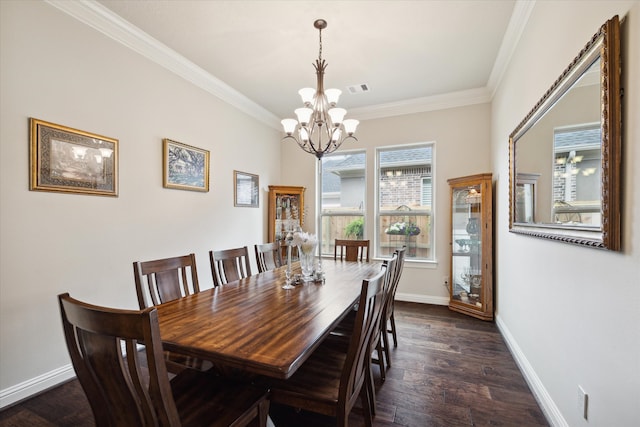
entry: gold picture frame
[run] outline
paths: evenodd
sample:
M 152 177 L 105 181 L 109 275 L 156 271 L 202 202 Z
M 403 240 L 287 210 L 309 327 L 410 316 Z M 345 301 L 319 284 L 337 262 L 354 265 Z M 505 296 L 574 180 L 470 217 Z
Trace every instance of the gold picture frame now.
M 209 192 L 210 151 L 188 145 L 168 139 L 163 139 L 163 187 L 167 188 L 205 192 Z
M 118 140 L 33 118 L 30 118 L 30 191 L 42 191 L 118 197 Z
M 247 173 L 234 170 L 234 207 L 259 207 L 259 176 L 254 174 Z

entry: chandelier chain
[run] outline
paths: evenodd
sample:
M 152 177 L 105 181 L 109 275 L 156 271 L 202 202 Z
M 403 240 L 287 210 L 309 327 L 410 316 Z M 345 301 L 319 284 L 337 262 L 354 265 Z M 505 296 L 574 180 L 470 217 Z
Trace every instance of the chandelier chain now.
M 322 58 L 322 30 L 320 27 L 319 32 L 319 59 L 321 62 Z

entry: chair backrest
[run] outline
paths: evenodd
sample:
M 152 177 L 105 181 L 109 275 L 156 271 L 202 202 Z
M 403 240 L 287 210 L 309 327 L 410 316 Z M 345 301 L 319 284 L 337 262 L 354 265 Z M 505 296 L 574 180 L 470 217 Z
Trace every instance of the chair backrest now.
M 239 248 L 214 251 L 209 251 L 211 267 L 214 285 L 217 286 L 251 276 L 248 247 L 246 246 Z
M 387 265 L 387 272 L 385 277 L 384 290 L 385 293 L 384 298 L 385 307 L 391 294 L 393 286 L 394 277 L 399 259 L 399 255 L 397 251 L 395 251 L 390 259 L 384 260 L 383 265 Z M 384 306 L 383 309 L 384 312 Z
M 390 273 L 390 284 L 385 303 L 384 314 L 384 320 L 382 320 L 382 327 L 386 329 L 386 321 L 388 321 L 393 312 L 396 291 L 402 274 L 406 251 L 406 246 L 401 247 L 403 248 L 398 249 L 394 252 L 394 256 L 397 255 L 397 260 L 394 268 Z
M 195 253 L 187 255 L 142 262 L 134 262 L 133 265 L 137 296 L 140 309 L 146 308 L 196 293 L 200 292 L 197 274 Z
M 280 243 L 276 242 L 261 244 L 255 244 L 255 250 L 256 260 L 259 272 L 269 271 L 282 266 L 283 262 L 281 254 L 281 248 Z
M 398 253 L 397 251 L 392 255 L 391 259 L 385 260 L 384 259 L 382 268 L 386 268 L 383 286 L 383 295 L 382 308 L 379 314 L 379 318 L 375 320 L 378 326 L 374 330 L 371 337 L 370 346 L 370 352 L 379 342 L 382 330 L 381 324 L 385 315 L 385 310 L 388 303 L 393 285 L 393 277 L 397 266 L 398 258 Z
M 379 323 L 384 301 L 384 283 L 386 279 L 387 268 L 384 264 L 379 273 L 372 278 L 363 280 L 353 331 L 341 377 L 338 401 L 344 403 L 346 407 L 353 407 L 364 384 L 370 356 L 370 343 L 375 328 L 379 329 Z
M 156 308 L 147 308 L 141 311 L 111 309 L 87 304 L 72 298 L 66 293 L 58 296 L 67 347 L 78 379 L 86 394 L 92 409 L 97 426 L 181 426 L 164 361 Z M 147 351 L 139 352 L 136 346 L 143 342 Z
M 355 240 L 335 239 L 334 254 L 334 260 L 339 260 L 337 259 L 349 261 L 370 261 L 369 254 L 370 240 Z

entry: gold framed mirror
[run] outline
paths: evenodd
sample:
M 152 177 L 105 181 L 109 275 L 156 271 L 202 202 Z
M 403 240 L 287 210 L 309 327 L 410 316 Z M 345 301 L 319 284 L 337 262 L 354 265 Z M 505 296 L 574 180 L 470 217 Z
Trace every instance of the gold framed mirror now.
M 509 137 L 510 201 L 509 228 L 511 232 L 603 249 L 620 250 L 620 174 L 621 150 L 620 33 L 618 15 L 604 24 Z

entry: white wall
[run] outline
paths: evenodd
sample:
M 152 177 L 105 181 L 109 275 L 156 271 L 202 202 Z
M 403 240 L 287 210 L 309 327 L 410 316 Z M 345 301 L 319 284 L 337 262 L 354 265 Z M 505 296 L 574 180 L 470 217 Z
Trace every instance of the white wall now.
M 638 424 L 637 410 L 640 403 L 640 249 L 637 243 L 640 239 L 640 101 L 640 2 L 620 1 L 537 1 L 521 39 L 492 103 L 492 159 L 497 180 L 496 209 L 496 257 L 497 321 L 554 425 L 629 426 Z M 623 37 L 624 96 L 623 101 L 623 167 L 622 171 L 623 211 L 622 219 L 623 241 L 621 252 L 609 252 L 508 233 L 508 136 L 605 21 L 616 14 L 627 19 L 622 25 Z M 583 420 L 577 404 L 578 384 L 589 394 L 589 421 Z
M 374 223 L 375 175 L 375 151 L 377 147 L 435 141 L 435 175 L 434 194 L 436 207 L 435 228 L 436 263 L 429 264 L 407 261 L 397 293 L 398 299 L 437 304 L 448 304 L 448 291 L 443 282 L 443 277 L 449 275 L 450 262 L 449 253 L 449 223 L 450 197 L 447 179 L 491 171 L 490 164 L 490 104 L 480 104 L 469 106 L 388 118 L 361 121 L 357 133 L 358 142 L 346 142 L 341 149 L 366 149 L 367 165 L 367 220 L 365 237 L 372 239 Z M 314 196 L 316 158 L 304 152 L 293 142 L 284 142 L 282 176 L 284 181 L 296 182 L 307 187 L 305 202 L 310 212 L 315 212 L 316 201 Z M 315 219 L 304 227 L 308 230 L 315 230 Z
M 260 209 L 233 207 L 233 169 L 260 175 L 260 188 L 280 183 L 280 134 L 148 60 L 43 2 L 1 1 L 0 6 L 0 108 L 0 403 L 6 404 L 30 391 L 33 382 L 47 384 L 48 378 L 70 363 L 64 342 L 56 295 L 67 291 L 77 298 L 103 305 L 137 309 L 131 262 L 195 252 L 201 284 L 204 288 L 212 286 L 207 250 L 258 243 L 255 236 L 266 236 L 266 192 L 261 192 Z M 119 194 L 117 198 L 29 191 L 28 127 L 29 116 L 118 139 L 120 146 Z M 204 193 L 162 188 L 162 138 L 169 138 L 211 151 L 210 192 Z

